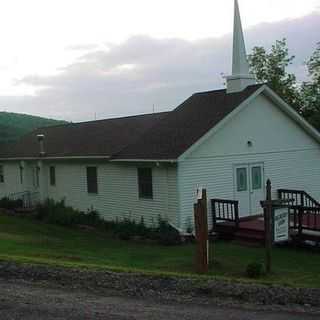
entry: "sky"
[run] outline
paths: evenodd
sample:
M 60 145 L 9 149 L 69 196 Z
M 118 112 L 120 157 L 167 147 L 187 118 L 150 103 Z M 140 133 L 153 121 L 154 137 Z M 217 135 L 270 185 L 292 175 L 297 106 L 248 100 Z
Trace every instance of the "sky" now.
M 231 35 L 233 23 L 233 0 L 135 0 L 54 0 L 0 0 L 0 111 L 18 112 L 74 121 L 80 121 L 160 111 L 171 110 L 194 92 L 222 88 L 224 80 L 220 74 L 229 74 L 231 67 Z M 248 54 L 254 45 L 269 47 L 278 39 L 287 38 L 290 52 L 297 56 L 291 69 L 302 81 L 306 76 L 304 62 L 311 54 L 320 40 L 320 0 L 239 0 Z

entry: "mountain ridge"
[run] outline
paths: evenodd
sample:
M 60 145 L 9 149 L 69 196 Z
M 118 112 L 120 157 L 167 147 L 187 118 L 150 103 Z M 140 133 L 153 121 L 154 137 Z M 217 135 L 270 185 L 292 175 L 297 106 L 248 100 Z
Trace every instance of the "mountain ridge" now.
M 27 114 L 2 111 L 0 114 L 0 144 L 8 143 L 16 141 L 21 137 L 26 134 L 38 128 L 62 124 L 66 124 L 67 122 L 62 120 L 58 120 L 36 116 Z

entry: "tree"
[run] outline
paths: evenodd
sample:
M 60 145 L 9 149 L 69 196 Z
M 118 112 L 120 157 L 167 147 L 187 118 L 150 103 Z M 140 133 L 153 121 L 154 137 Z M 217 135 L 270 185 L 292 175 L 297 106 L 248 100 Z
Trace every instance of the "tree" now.
M 295 75 L 287 72 L 287 67 L 292 64 L 295 57 L 290 55 L 287 46 L 286 39 L 281 40 L 277 40 L 275 44 L 271 48 L 270 52 L 267 52 L 265 48 L 261 47 L 254 47 L 252 53 L 248 58 L 251 71 L 255 76 L 257 81 L 261 83 L 267 82 L 270 87 L 277 93 L 290 105 L 300 112 L 302 103 L 299 93 L 299 87 L 297 83 Z
M 320 130 L 320 43 L 318 43 L 317 48 L 314 52 L 310 58 L 306 63 L 308 70 L 309 77 L 309 81 L 303 83 L 301 87 L 301 94 L 303 101 L 302 113 L 308 121 Z

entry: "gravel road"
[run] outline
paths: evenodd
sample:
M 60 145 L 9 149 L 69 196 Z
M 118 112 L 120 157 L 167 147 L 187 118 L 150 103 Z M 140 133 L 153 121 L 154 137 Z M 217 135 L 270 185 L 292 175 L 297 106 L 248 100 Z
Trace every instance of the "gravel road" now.
M 246 309 L 224 306 L 220 306 L 212 304 L 202 305 L 190 302 L 166 302 L 154 299 L 149 299 L 135 298 L 117 295 L 117 292 L 113 291 L 101 293 L 90 292 L 84 289 L 66 289 L 61 286 L 56 286 L 45 283 L 37 283 L 20 280 L 10 280 L 0 279 L 0 319 L 30 319 L 34 320 L 55 319 L 96 319 L 131 320 L 136 319 L 147 320 L 195 319 L 200 320 L 204 319 L 243 320 L 285 320 L 320 319 L 319 314 L 308 314 L 303 312 L 273 311 Z

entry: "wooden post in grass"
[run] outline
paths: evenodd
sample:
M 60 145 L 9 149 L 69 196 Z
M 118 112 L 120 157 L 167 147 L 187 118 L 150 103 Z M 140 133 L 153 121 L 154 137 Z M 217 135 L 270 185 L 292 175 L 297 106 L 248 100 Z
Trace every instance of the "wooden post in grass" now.
M 266 272 L 268 275 L 271 271 L 271 262 L 272 240 L 272 236 L 271 234 L 272 230 L 271 226 L 272 220 L 272 203 L 271 186 L 271 182 L 268 178 L 266 185 L 266 198 L 264 211 L 264 215 L 265 237 L 265 243 L 266 255 L 265 259 L 266 259 L 265 263 L 266 265 Z
M 206 189 L 198 190 L 197 203 L 194 204 L 194 216 L 195 226 L 196 248 L 196 271 L 199 273 L 208 273 L 208 234 L 207 211 L 207 200 Z

